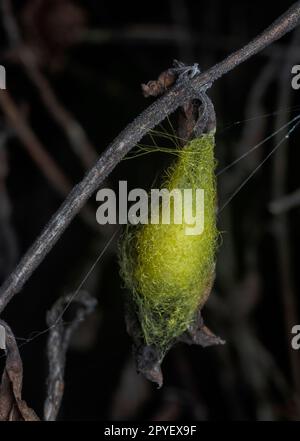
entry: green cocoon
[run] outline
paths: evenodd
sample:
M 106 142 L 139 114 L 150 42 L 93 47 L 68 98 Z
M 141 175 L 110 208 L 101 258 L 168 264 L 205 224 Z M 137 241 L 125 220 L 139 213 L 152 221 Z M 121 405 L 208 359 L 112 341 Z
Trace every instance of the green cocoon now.
M 163 352 L 169 347 L 173 340 L 184 332 L 193 321 L 196 312 L 206 301 L 214 275 L 215 255 L 218 234 L 216 226 L 216 183 L 215 179 L 214 138 L 213 134 L 207 134 L 191 141 L 183 148 L 178 150 L 178 158 L 175 162 L 167 171 L 163 187 L 171 190 L 175 188 L 182 189 L 204 189 L 204 232 L 199 235 L 185 235 L 186 224 L 148 224 L 136 227 L 132 226 L 128 227 L 121 240 L 119 254 L 121 273 L 126 287 L 130 290 L 140 324 L 144 340 L 147 345 L 153 345 Z M 172 220 L 174 212 L 174 204 L 171 199 L 170 209 Z

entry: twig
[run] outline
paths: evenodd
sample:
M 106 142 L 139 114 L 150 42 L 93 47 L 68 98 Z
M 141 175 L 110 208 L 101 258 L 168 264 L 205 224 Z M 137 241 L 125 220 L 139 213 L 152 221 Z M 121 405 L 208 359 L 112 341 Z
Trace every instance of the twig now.
M 44 407 L 44 419 L 48 421 L 52 421 L 56 420 L 60 407 L 64 390 L 64 375 L 66 359 L 66 353 L 69 346 L 72 335 L 78 326 L 96 307 L 97 301 L 86 292 L 82 291 L 78 293 L 75 299 L 73 294 L 62 297 L 55 303 L 47 315 L 47 321 L 50 331 L 47 348 L 47 353 L 49 364 L 49 373 L 47 383 L 47 395 Z M 68 325 L 64 325 L 63 320 L 63 316 L 66 306 L 70 304 L 71 300 L 77 309 L 74 318 Z
M 55 95 L 49 83 L 38 68 L 34 54 L 29 47 L 25 47 L 22 41 L 18 26 L 12 10 L 11 0 L 2 0 L 1 2 L 3 17 L 2 17 L 9 40 L 12 48 L 17 50 L 18 56 L 21 62 L 25 68 L 29 77 L 37 88 L 46 107 L 54 119 L 61 127 L 65 133 L 74 152 L 81 160 L 86 169 L 90 168 L 95 162 L 98 156 L 95 148 L 90 142 L 85 132 L 81 126 L 68 111 L 64 108 Z
M 0 95 L 0 107 L 20 140 L 23 146 L 33 160 L 38 166 L 51 185 L 62 197 L 66 197 L 72 188 L 71 183 L 60 168 L 52 158 L 31 128 L 28 124 L 11 97 L 8 91 L 4 91 Z M 96 226 L 94 222 L 94 217 L 92 211 L 86 206 L 81 214 L 82 219 L 92 230 L 96 230 Z
M 279 214 L 286 212 L 293 208 L 298 207 L 300 204 L 300 189 L 298 189 L 293 192 L 289 194 L 283 196 L 273 201 L 269 204 L 269 209 L 271 213 L 276 215 Z
M 0 134 L 0 248 L 1 252 L 0 263 L 0 277 L 7 276 L 13 269 L 17 262 L 18 248 L 16 235 L 13 227 L 11 224 L 11 212 L 12 210 L 11 203 L 7 189 L 6 179 L 9 172 L 8 167 L 8 162 L 6 148 L 6 143 L 10 134 L 8 130 Z
M 245 46 L 205 72 L 189 80 L 179 82 L 165 95 L 151 105 L 120 133 L 118 137 L 113 141 L 80 183 L 74 187 L 70 194 L 36 241 L 28 251 L 14 271 L 2 286 L 0 293 L 0 311 L 1 313 L 7 304 L 21 289 L 25 283 L 56 243 L 71 221 L 80 210 L 88 199 L 121 160 L 140 140 L 147 132 L 158 124 L 166 117 L 189 100 L 207 89 L 216 80 L 290 31 L 299 24 L 300 16 L 300 1 L 299 0 L 262 33 Z
M 87 29 L 81 36 L 79 41 L 84 44 L 107 45 L 112 44 L 125 45 L 138 43 L 139 44 L 155 46 L 168 46 L 172 44 L 177 47 L 179 43 L 185 45 L 190 42 L 196 47 L 200 47 L 209 52 L 220 50 L 227 51 L 228 49 L 241 44 L 241 39 L 236 34 L 230 36 L 223 34 L 215 36 L 210 33 L 196 32 L 192 31 L 190 35 L 185 32 L 185 29 L 177 25 L 160 25 L 144 23 L 140 23 L 119 29 L 104 28 L 98 29 Z M 286 56 L 286 49 L 284 44 L 276 43 L 271 48 L 267 48 L 264 52 L 259 53 L 260 56 L 278 61 Z M 294 58 L 299 54 L 299 48 L 295 45 L 292 49 Z
M 63 106 L 56 97 L 49 83 L 39 70 L 35 65 L 35 60 L 33 59 L 33 55 L 28 48 L 20 51 L 20 58 L 30 78 L 37 88 L 44 103 L 54 119 L 64 131 L 74 152 L 80 159 L 85 169 L 89 169 L 94 164 L 98 157 L 96 149 L 89 141 L 85 132 L 81 125 L 74 118 Z
M 25 121 L 25 119 L 15 104 L 8 91 L 3 91 L 0 95 L 0 107 L 18 136 L 26 150 L 42 171 L 52 185 L 61 195 L 66 196 L 72 188 L 70 183 L 44 148 L 34 133 Z

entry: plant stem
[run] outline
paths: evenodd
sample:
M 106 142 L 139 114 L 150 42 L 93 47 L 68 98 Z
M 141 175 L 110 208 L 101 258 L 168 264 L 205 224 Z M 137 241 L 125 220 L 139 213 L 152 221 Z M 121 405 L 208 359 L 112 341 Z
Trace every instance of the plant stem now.
M 0 291 L 0 311 L 1 313 L 8 303 L 20 290 L 61 236 L 72 220 L 103 181 L 112 171 L 121 160 L 141 139 L 147 132 L 158 124 L 167 116 L 192 98 L 205 91 L 216 80 L 290 31 L 300 23 L 300 1 L 298 1 L 262 33 L 245 46 L 232 54 L 205 72 L 191 79 L 180 81 L 167 93 L 151 105 L 120 133 L 110 145 L 80 183 L 74 187 L 65 201 L 52 218 L 41 234 L 24 256 L 16 268 L 4 283 Z

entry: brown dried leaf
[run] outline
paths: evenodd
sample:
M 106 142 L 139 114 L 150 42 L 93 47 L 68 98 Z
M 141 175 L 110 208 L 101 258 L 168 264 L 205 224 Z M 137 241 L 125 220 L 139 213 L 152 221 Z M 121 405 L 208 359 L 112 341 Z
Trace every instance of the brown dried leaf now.
M 163 374 L 161 369 L 161 365 L 168 350 L 162 353 L 154 346 L 150 346 L 146 345 L 142 336 L 142 333 L 139 321 L 132 304 L 128 297 L 125 306 L 125 318 L 127 330 L 133 341 L 133 353 L 136 363 L 137 371 L 150 381 L 151 381 L 157 384 L 158 388 L 161 388 L 163 384 Z M 214 334 L 204 323 L 201 312 L 202 307 L 200 307 L 196 314 L 193 322 L 182 335 L 175 339 L 174 340 L 171 346 L 175 345 L 177 343 L 184 343 L 190 345 L 198 345 L 204 347 L 226 344 L 224 340 Z M 210 287 L 209 286 L 207 297 L 210 291 Z
M 174 71 L 174 69 L 168 69 L 160 74 L 157 80 L 153 81 L 149 81 L 147 84 L 143 84 L 141 85 L 143 93 L 143 94 L 146 98 L 150 96 L 156 97 L 163 94 L 164 93 L 173 85 L 175 81 L 177 76 Z
M 5 329 L 6 357 L 6 363 L 2 377 L 0 388 L 0 421 L 38 421 L 39 419 L 33 410 L 27 406 L 26 402 L 22 400 L 21 396 L 22 388 L 23 370 L 22 363 L 14 336 L 6 323 L 0 320 L 0 325 Z

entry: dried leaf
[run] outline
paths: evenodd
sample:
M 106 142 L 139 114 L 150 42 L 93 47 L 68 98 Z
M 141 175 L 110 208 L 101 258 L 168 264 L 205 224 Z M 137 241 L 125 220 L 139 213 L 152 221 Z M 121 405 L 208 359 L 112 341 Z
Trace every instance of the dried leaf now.
M 21 396 L 22 390 L 23 368 L 17 345 L 14 337 L 9 327 L 5 322 L 1 321 L 0 329 L 4 329 L 6 353 L 6 363 L 2 377 L 0 388 L 0 421 L 38 421 L 39 419 L 33 410 L 27 406 L 26 402 L 22 400 Z
M 146 84 L 142 84 L 142 88 L 143 94 L 146 98 L 151 96 L 156 97 L 163 94 L 164 93 L 173 85 L 177 77 L 173 69 L 169 69 L 161 73 L 157 80 L 153 81 L 150 81 Z

